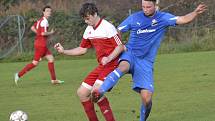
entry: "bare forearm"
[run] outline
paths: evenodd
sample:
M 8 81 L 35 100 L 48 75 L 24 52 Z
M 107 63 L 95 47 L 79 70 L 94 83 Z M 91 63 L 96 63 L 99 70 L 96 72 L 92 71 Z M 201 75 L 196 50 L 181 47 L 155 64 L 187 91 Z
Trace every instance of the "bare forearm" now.
M 183 16 L 179 16 L 177 20 L 177 23 L 178 25 L 185 24 L 192 22 L 197 16 L 198 14 L 194 11 L 188 14 Z
M 46 36 L 52 35 L 54 33 L 52 32 L 42 32 L 41 35 Z
M 119 56 L 119 54 L 121 54 L 124 50 L 124 45 L 122 44 L 120 45 L 118 45 L 108 57 L 110 61 L 115 59 L 115 58 Z
M 63 53 L 63 54 L 68 55 L 74 56 L 81 55 L 85 54 L 87 51 L 87 49 L 85 48 L 78 47 L 73 49 L 68 50 L 64 50 Z
M 35 27 L 33 26 L 32 25 L 31 30 L 35 33 L 37 33 L 37 31 Z
M 199 15 L 205 12 L 207 8 L 207 7 L 204 3 L 200 3 L 202 4 L 199 4 L 197 8 L 192 12 L 186 15 L 178 17 L 176 23 L 180 25 L 180 24 L 184 24 L 188 23 L 192 21 Z

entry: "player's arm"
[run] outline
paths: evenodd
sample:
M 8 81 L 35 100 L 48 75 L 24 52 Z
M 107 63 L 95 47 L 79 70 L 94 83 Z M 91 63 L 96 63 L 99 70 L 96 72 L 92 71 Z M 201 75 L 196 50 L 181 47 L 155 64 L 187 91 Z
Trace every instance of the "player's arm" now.
M 125 50 L 125 46 L 122 44 L 121 44 L 117 46 L 109 56 L 107 56 L 107 60 L 109 60 L 106 62 L 109 62 L 113 60 L 117 57 L 120 55 L 118 54 L 120 54 Z M 104 63 L 104 65 L 105 65 L 105 64 Z
M 124 44 L 122 43 L 121 42 L 120 40 L 120 42 L 120 43 L 113 51 L 108 57 L 110 62 L 112 60 L 113 60 L 117 57 L 124 51 L 126 50 L 126 48 Z M 119 38 L 121 40 L 122 37 L 122 35 L 121 31 L 120 31 L 117 29 L 118 34 Z
M 119 32 L 117 37 L 120 37 L 118 39 L 118 43 L 114 50 L 106 57 L 103 57 L 101 61 L 102 64 L 104 65 L 115 59 L 117 57 L 125 50 L 126 50 L 126 47 L 122 44 L 120 40 L 121 36 L 120 34 L 119 36 Z
M 87 48 L 80 47 L 72 48 L 74 49 L 65 50 L 61 44 L 60 43 L 56 43 L 58 44 L 55 44 L 54 48 L 60 53 L 67 55 L 77 56 L 78 55 L 82 55 L 86 53 L 87 52 Z
M 53 30 L 52 28 L 50 32 L 42 32 L 41 35 L 46 36 L 48 36 L 54 34 L 55 30 L 54 32 L 54 28 Z
M 177 19 L 176 24 L 181 25 L 182 24 L 186 24 L 194 20 L 197 16 L 201 14 L 206 10 L 207 6 L 203 3 L 202 3 L 199 5 L 198 6 L 194 11 L 183 16 L 179 16 Z
M 35 33 L 37 33 L 37 31 L 34 25 L 31 27 L 31 30 Z
M 118 34 L 120 39 L 122 40 L 122 32 L 121 31 L 117 29 Z M 126 51 L 127 49 L 125 45 L 125 44 L 127 41 L 124 43 L 122 44 L 124 44 L 123 47 L 123 51 Z

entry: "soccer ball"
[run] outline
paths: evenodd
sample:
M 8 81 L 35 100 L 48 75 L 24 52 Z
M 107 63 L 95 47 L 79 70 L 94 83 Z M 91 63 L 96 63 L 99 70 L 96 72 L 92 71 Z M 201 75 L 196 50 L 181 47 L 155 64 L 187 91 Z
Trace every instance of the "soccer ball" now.
M 11 113 L 9 121 L 27 121 L 28 119 L 27 113 L 24 112 L 20 110 L 16 110 L 18 111 L 15 111 Z

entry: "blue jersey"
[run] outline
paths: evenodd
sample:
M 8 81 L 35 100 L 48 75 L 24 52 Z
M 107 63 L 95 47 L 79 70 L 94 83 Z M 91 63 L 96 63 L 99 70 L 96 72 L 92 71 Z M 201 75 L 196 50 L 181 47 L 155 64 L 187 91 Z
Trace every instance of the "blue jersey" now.
M 138 57 L 144 58 L 152 62 L 154 62 L 156 54 L 162 40 L 167 27 L 170 26 L 175 26 L 176 24 L 177 17 L 171 14 L 163 12 L 157 11 L 153 17 L 148 17 L 144 15 L 143 11 L 139 11 L 131 15 L 124 20 L 118 27 L 118 28 L 121 32 L 125 32 L 130 31 L 130 35 L 127 45 L 126 43 L 127 50 L 133 52 L 131 53 Z

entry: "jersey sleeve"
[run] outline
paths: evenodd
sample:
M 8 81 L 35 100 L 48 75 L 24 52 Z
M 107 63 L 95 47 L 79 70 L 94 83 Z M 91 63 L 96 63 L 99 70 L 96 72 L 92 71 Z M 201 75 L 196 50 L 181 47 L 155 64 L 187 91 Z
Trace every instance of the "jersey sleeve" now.
M 112 41 L 113 39 L 112 44 L 116 46 L 117 46 L 122 44 L 121 40 L 118 34 L 116 34 L 116 35 L 112 37 Z
M 89 41 L 91 40 L 85 39 L 83 38 L 80 44 L 80 47 L 85 48 L 91 48 L 92 46 L 91 42 Z
M 108 38 L 111 38 L 113 40 L 112 43 L 112 44 L 116 46 L 122 44 L 121 40 L 118 33 L 116 28 L 111 24 L 110 25 L 108 28 L 109 29 L 106 29 L 108 34 Z
M 48 31 L 48 27 L 49 25 L 47 20 L 42 20 L 40 24 L 41 26 L 44 30 L 43 32 L 47 32 Z
M 118 30 L 122 32 L 126 32 L 130 30 L 132 18 L 132 16 L 130 16 L 126 18 L 117 28 Z
M 175 26 L 176 24 L 177 19 L 178 17 L 169 13 L 165 13 L 164 18 L 166 20 L 167 26 Z

